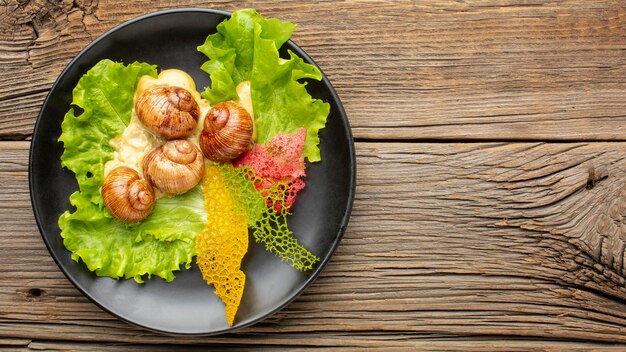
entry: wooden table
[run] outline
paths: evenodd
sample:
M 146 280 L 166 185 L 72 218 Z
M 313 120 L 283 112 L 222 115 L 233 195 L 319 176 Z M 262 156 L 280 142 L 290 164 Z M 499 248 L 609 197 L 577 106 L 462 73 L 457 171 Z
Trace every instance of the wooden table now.
M 626 238 L 626 3 L 622 1 L 553 0 L 413 1 L 281 2 L 107 1 L 0 1 L 0 346 L 28 349 L 104 349 L 112 351 L 189 349 L 194 345 L 226 350 L 327 348 L 334 351 L 370 348 L 409 350 L 523 350 L 541 348 L 557 351 L 626 350 L 626 268 L 624 254 Z M 350 224 L 337 252 L 319 279 L 290 306 L 260 324 L 221 337 L 175 338 L 153 334 L 119 321 L 83 297 L 66 279 L 51 258 L 38 232 L 30 205 L 27 176 L 29 142 L 38 111 L 54 80 L 72 57 L 99 35 L 124 21 L 155 10 L 182 7 L 203 7 L 232 11 L 250 5 L 265 15 L 299 24 L 293 39 L 315 59 L 333 83 L 345 105 L 355 138 L 358 169 L 357 193 Z

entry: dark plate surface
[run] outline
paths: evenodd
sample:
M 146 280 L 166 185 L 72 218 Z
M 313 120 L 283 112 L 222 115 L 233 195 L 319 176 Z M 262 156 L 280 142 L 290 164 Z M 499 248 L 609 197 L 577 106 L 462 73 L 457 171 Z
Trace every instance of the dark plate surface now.
M 73 173 L 61 167 L 60 160 L 64 145 L 57 141 L 61 133 L 61 122 L 71 103 L 71 93 L 81 76 L 100 60 L 106 58 L 127 63 L 141 61 L 158 65 L 159 69 L 178 68 L 187 71 L 195 80 L 200 91 L 210 83 L 208 75 L 199 69 L 206 57 L 195 49 L 203 43 L 207 35 L 215 32 L 216 25 L 228 17 L 230 13 L 200 9 L 178 9 L 150 14 L 122 24 L 96 40 L 86 48 L 67 66 L 53 86 L 42 108 L 35 127 L 30 153 L 29 179 L 32 205 L 42 237 L 56 263 L 72 283 L 86 296 L 105 310 L 126 321 L 151 330 L 173 334 L 215 334 L 250 325 L 278 311 L 294 299 L 318 276 L 339 243 L 348 221 L 354 196 L 356 175 L 354 147 L 348 121 L 340 101 L 327 78 L 320 82 L 309 82 L 308 89 L 313 97 L 325 100 L 332 105 L 326 128 L 320 131 L 322 160 L 307 167 L 306 187 L 298 197 L 288 224 L 301 243 L 323 259 L 311 272 L 300 273 L 252 241 L 243 263 L 243 269 L 247 276 L 245 292 L 233 327 L 229 327 L 224 316 L 224 305 L 203 280 L 197 267 L 176 272 L 177 279 L 169 283 L 159 278 L 148 279 L 145 284 L 138 284 L 133 280 L 118 280 L 96 276 L 82 263 L 73 262 L 63 244 L 57 221 L 60 215 L 70 208 L 69 195 L 78 189 Z M 310 63 L 314 61 L 290 40 L 281 50 L 291 49 Z

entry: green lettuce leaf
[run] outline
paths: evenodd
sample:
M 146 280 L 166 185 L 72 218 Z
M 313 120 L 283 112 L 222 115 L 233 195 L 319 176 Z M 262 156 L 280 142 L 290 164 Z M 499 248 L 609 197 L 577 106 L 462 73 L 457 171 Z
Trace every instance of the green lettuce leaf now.
M 204 197 L 200 186 L 196 186 L 191 190 L 184 194 L 169 198 L 162 198 L 158 200 L 153 210 L 149 216 L 137 226 L 140 235 L 147 234 L 164 241 L 181 240 L 193 244 L 197 235 L 204 229 L 206 222 L 206 210 L 204 206 Z
M 294 53 L 289 50 L 289 59 L 280 59 L 278 50 L 291 36 L 296 27 L 294 24 L 273 19 L 265 19 L 253 9 L 245 9 L 234 12 L 229 20 L 224 21 L 217 26 L 217 33 L 209 35 L 203 45 L 197 48 L 210 59 L 202 65 L 202 69 L 209 74 L 212 82 L 201 95 L 213 104 L 227 100 L 237 100 L 236 86 L 243 81 L 250 81 L 258 143 L 267 144 L 277 133 L 294 133 L 304 126 L 308 130 L 304 150 L 304 155 L 310 162 L 321 161 L 318 131 L 324 127 L 331 105 L 317 99 L 313 99 L 307 91 L 305 82 L 300 82 L 301 79 L 322 80 L 321 72 L 314 66 L 306 63 Z
M 75 173 L 79 190 L 70 196 L 70 203 L 77 209 L 73 212 L 67 211 L 58 219 L 65 247 L 71 251 L 73 260 L 81 260 L 99 276 L 133 278 L 138 282 L 143 282 L 143 276 L 157 275 L 168 281 L 174 279 L 173 271 L 179 270 L 182 263 L 188 268 L 195 253 L 194 238 L 203 228 L 207 220 L 200 185 L 182 196 L 160 199 L 149 217 L 141 223 L 126 224 L 112 217 L 104 205 L 100 190 L 104 177 L 104 164 L 112 158 L 114 149 L 108 142 L 123 131 L 130 121 L 134 94 L 139 78 L 144 75 L 157 76 L 156 66 L 140 63 L 126 65 L 103 59 L 81 78 L 74 90 L 72 104 L 82 109 L 83 113 L 77 114 L 75 109 L 70 109 L 64 118 L 60 140 L 64 143 L 64 152 L 61 158 L 62 165 Z
M 194 244 L 179 240 L 173 241 L 161 241 L 146 233 L 138 239 L 138 229 L 134 226 L 128 226 L 121 222 L 111 218 L 106 210 L 90 201 L 89 196 L 81 192 L 75 192 L 70 198 L 70 203 L 76 207 L 75 213 L 66 212 L 60 217 L 59 222 L 65 247 L 72 252 L 72 259 L 76 261 L 80 259 L 86 264 L 88 268 L 99 276 L 108 276 L 114 278 L 133 278 L 139 283 L 143 282 L 143 275 L 156 275 L 168 281 L 175 279 L 173 271 L 180 270 L 180 265 L 184 264 L 188 269 L 195 253 Z M 164 226 L 169 224 L 163 219 Z

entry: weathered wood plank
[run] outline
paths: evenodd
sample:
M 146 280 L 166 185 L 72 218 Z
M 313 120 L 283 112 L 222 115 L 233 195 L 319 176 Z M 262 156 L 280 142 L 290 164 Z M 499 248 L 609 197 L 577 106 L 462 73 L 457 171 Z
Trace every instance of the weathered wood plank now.
M 264 14 L 300 24 L 294 38 L 319 64 L 334 84 L 345 105 L 356 138 L 393 139 L 616 140 L 626 140 L 626 84 L 626 4 L 618 0 L 596 2 L 581 0 L 459 2 L 448 0 L 422 2 L 402 1 L 320 1 L 304 4 L 299 1 L 264 2 L 244 1 L 234 3 L 221 1 L 204 4 L 193 1 L 95 1 L 23 2 L 8 0 L 0 13 L 0 62 L 3 66 L 0 76 L 0 139 L 22 139 L 31 133 L 38 109 L 53 81 L 72 57 L 93 39 L 121 22 L 155 10 L 178 7 L 209 7 L 231 11 L 248 6 L 256 7 Z
M 527 351 L 532 350 L 565 351 L 569 352 L 578 351 L 623 351 L 624 346 L 593 343 L 581 343 L 550 341 L 524 341 L 490 340 L 474 341 L 468 338 L 462 341 L 439 339 L 415 340 L 406 335 L 405 339 L 412 342 L 403 348 L 399 346 L 391 346 L 383 347 L 378 344 L 374 347 L 369 346 L 367 351 L 402 351 L 409 347 L 411 351 L 503 351 Z M 34 342 L 27 345 L 29 350 L 39 350 L 72 351 L 90 349 L 105 350 L 114 352 L 133 351 L 152 351 L 156 352 L 167 351 L 180 351 L 180 345 L 126 345 L 104 344 L 92 344 L 45 342 Z M 185 351 L 205 351 L 209 350 L 224 351 L 249 351 L 251 347 L 231 346 L 221 346 L 217 347 L 204 345 L 186 345 Z M 255 346 L 254 351 L 292 351 L 294 346 Z M 354 351 L 354 347 L 347 346 L 318 347 L 316 350 L 329 351 Z
M 347 348 L 378 347 L 428 349 L 429 343 L 445 351 L 461 344 L 436 343 L 427 339 L 482 336 L 488 341 L 458 340 L 477 351 L 505 337 L 607 343 L 626 342 L 626 293 L 623 255 L 626 230 L 626 143 L 551 143 L 423 144 L 401 143 L 356 143 L 359 171 L 355 208 L 344 240 L 324 273 L 305 293 L 284 310 L 261 323 L 233 334 L 208 338 L 176 338 L 175 343 L 197 343 L 239 347 L 272 346 Z M 38 233 L 29 204 L 27 188 L 27 162 L 28 142 L 1 142 L 0 147 L 0 307 L 0 337 L 53 341 L 154 344 L 173 343 L 171 337 L 155 335 L 127 325 L 97 308 L 69 284 L 52 261 Z M 522 344 L 502 344 L 496 347 L 522 348 Z
M 21 347 L 28 346 L 28 345 L 31 341 L 27 339 L 22 339 L 0 338 L 0 348 L 6 348 L 9 346 L 14 347 Z

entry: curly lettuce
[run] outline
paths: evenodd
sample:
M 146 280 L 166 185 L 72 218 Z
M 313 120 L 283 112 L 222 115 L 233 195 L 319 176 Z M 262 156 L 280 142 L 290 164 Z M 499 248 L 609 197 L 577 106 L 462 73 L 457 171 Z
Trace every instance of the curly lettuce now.
M 324 127 L 330 110 L 330 105 L 318 99 L 313 99 L 306 89 L 306 82 L 299 82 L 303 79 L 322 80 L 322 73 L 314 66 L 306 63 L 293 52 L 288 51 L 289 59 L 280 58 L 278 50 L 292 35 L 297 25 L 275 19 L 265 19 L 253 9 L 243 9 L 233 13 L 230 19 L 224 21 L 217 26 L 217 33 L 209 35 L 203 45 L 197 48 L 210 59 L 201 68 L 211 76 L 211 86 L 206 88 L 202 96 L 214 104 L 226 100 L 238 100 L 236 86 L 242 81 L 250 81 L 258 143 L 267 144 L 279 133 L 290 134 L 295 133 L 303 127 L 307 130 L 304 155 L 311 163 L 321 160 L 318 132 Z
M 74 211 L 66 211 L 58 220 L 65 246 L 72 254 L 72 260 L 81 260 L 99 276 L 133 278 L 138 282 L 143 282 L 144 276 L 156 275 L 168 281 L 174 280 L 174 271 L 179 270 L 181 265 L 189 268 L 195 254 L 194 239 L 202 230 L 206 221 L 206 211 L 203 204 L 203 196 L 199 186 L 182 196 L 161 199 L 156 204 L 150 216 L 140 223 L 128 224 L 113 218 L 106 209 L 100 191 L 104 178 L 104 164 L 113 157 L 114 148 L 108 144 L 111 139 L 121 133 L 130 122 L 135 90 L 141 75 L 157 76 L 156 66 L 137 62 L 127 65 L 103 59 L 82 77 L 73 91 L 73 105 L 81 110 L 73 108 L 65 115 L 59 140 L 64 143 L 64 152 L 61 158 L 62 165 L 75 173 L 79 189 L 70 196 L 70 204 L 75 207 Z

